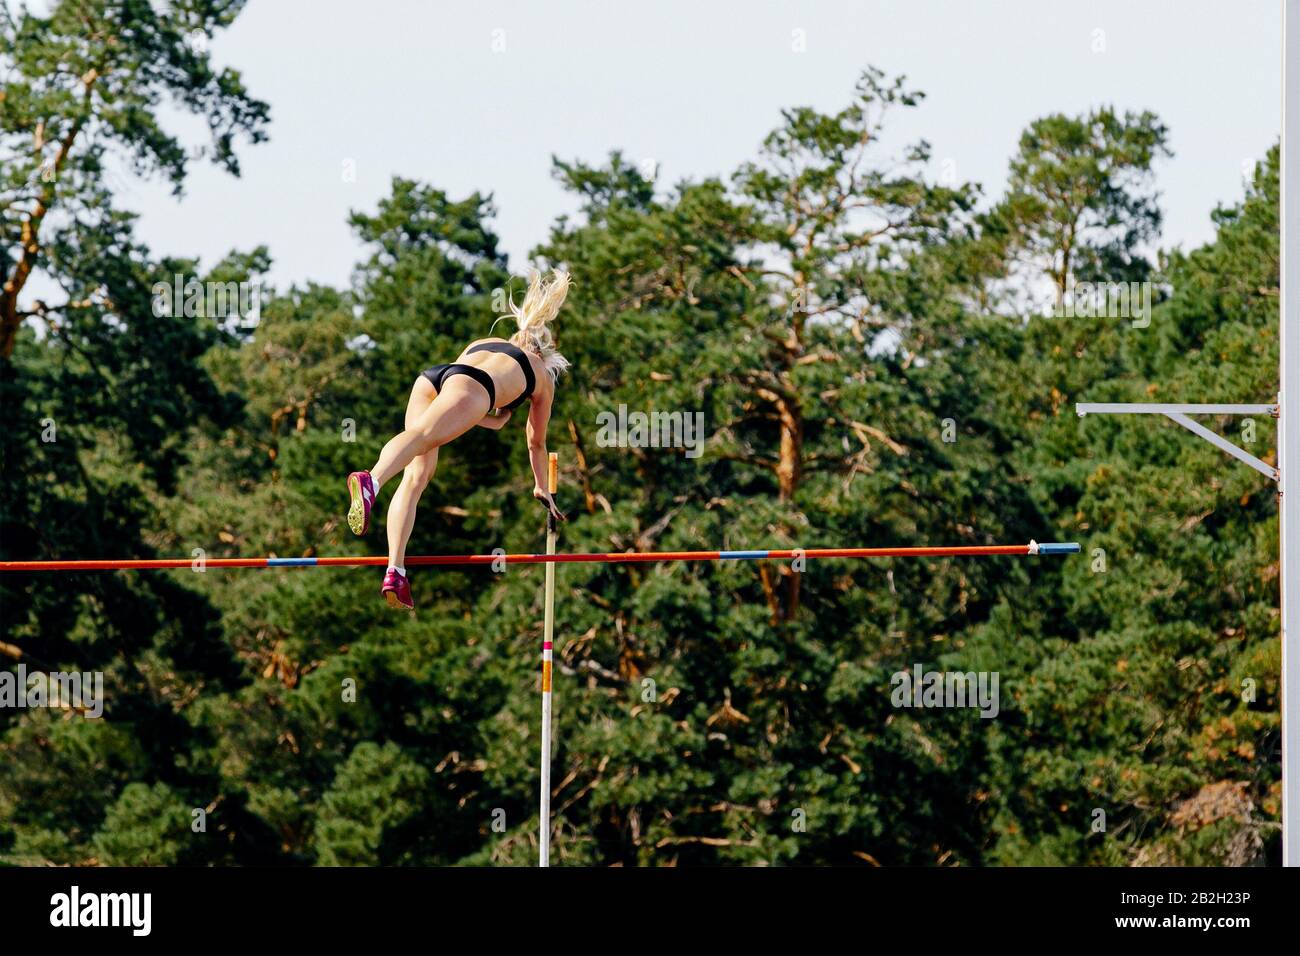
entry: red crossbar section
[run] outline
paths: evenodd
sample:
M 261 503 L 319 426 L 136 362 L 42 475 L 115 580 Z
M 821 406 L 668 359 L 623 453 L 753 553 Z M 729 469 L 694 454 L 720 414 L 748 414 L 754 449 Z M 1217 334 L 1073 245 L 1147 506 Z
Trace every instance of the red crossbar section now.
M 791 560 L 798 556 L 810 558 L 960 557 L 971 556 L 1029 555 L 1030 545 L 819 549 L 748 551 L 693 551 L 547 554 L 465 555 L 431 555 L 406 557 L 406 566 L 427 566 L 490 565 L 502 559 L 508 564 L 584 563 L 630 563 L 776 559 Z M 195 559 L 129 559 L 121 560 L 0 561 L 0 572 L 185 569 L 195 565 Z M 207 568 L 263 568 L 328 566 L 332 567 L 387 566 L 386 556 L 365 557 L 273 558 L 210 558 L 202 563 Z

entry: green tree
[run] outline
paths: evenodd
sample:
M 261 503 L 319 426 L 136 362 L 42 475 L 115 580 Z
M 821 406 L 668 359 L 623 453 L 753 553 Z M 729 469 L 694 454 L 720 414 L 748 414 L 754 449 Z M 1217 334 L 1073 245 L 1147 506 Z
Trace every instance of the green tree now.
M 124 788 L 105 816 L 104 822 L 92 841 L 99 863 L 111 866 L 163 866 L 174 865 L 184 860 L 190 847 L 191 815 L 183 800 L 165 784 L 150 786 L 140 783 L 131 783 Z
M 242 4 L 199 0 L 159 8 L 143 0 L 63 0 L 42 16 L 26 8 L 0 7 L 0 325 L 0 404 L 9 423 L 0 452 L 0 552 L 11 555 L 147 555 L 162 521 L 155 508 L 157 496 L 175 492 L 196 423 L 228 424 L 239 416 L 239 396 L 221 393 L 199 363 L 226 335 L 211 317 L 155 317 L 153 285 L 179 274 L 224 278 L 257 257 L 235 258 L 206 276 L 189 260 L 154 257 L 133 235 L 134 217 L 115 206 L 105 172 L 122 162 L 135 174 L 164 177 L 179 192 L 188 167 L 184 144 L 164 130 L 158 115 L 165 98 L 203 119 L 213 135 L 205 154 L 217 165 L 236 175 L 235 140 L 263 140 L 267 107 L 247 94 L 236 72 L 212 68 L 205 43 L 232 23 Z M 126 784 L 169 787 L 177 793 L 210 793 L 213 780 L 187 760 L 196 738 L 179 705 L 197 687 L 227 687 L 242 677 L 208 600 L 169 577 L 88 575 L 0 579 L 0 640 L 7 658 L 33 668 L 102 671 L 110 694 L 105 714 L 113 730 L 44 729 L 40 716 L 6 709 L 0 716 L 5 756 L 30 760 L 24 772 L 0 776 L 0 849 L 26 854 L 27 837 L 38 832 L 42 859 L 72 863 L 91 857 L 90 839 Z M 72 779 L 89 765 L 99 786 L 92 797 L 62 801 Z M 40 756 L 52 744 L 63 756 L 51 764 Z
M 427 772 L 411 758 L 404 756 L 396 745 L 366 742 L 357 746 L 341 767 L 332 787 L 324 796 L 316 827 L 316 842 L 319 862 L 324 865 L 388 865 L 411 861 L 423 830 L 427 832 L 431 822 L 424 814 L 422 795 L 428 783 Z
M 1049 277 L 1059 302 L 1066 294 L 1069 280 L 1122 282 L 1147 280 L 1151 272 L 1148 244 L 1159 236 L 1161 216 L 1153 183 L 1152 164 L 1169 153 L 1167 128 L 1150 112 L 1118 114 L 1112 107 L 1102 107 L 1076 118 L 1057 113 L 1032 122 L 1022 135 L 1016 155 L 1011 160 L 1007 195 L 986 219 L 991 235 L 1003 242 L 1009 265 L 1026 265 L 1029 278 Z

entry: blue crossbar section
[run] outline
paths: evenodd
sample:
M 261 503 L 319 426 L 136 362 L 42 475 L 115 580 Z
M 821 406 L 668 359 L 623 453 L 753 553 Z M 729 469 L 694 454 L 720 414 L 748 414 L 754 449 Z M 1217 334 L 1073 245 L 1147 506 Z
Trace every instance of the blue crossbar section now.
M 767 558 L 770 553 L 768 550 L 752 550 L 750 551 L 719 551 L 719 558 L 722 560 L 737 560 L 758 559 Z
M 1039 555 L 1062 554 L 1079 553 L 1081 548 L 1079 543 L 1072 542 L 1068 543 L 1039 543 Z
M 267 567 L 305 567 L 317 565 L 317 558 L 313 557 L 304 557 L 300 558 L 267 558 Z

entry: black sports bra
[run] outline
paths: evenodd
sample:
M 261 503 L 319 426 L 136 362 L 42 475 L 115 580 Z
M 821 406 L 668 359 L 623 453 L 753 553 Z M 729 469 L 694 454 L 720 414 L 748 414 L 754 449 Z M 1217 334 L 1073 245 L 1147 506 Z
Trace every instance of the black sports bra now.
M 517 399 L 503 408 L 511 411 L 531 396 L 535 388 L 536 380 L 530 361 L 521 349 L 507 342 L 488 342 L 473 346 L 467 350 L 465 354 L 483 351 L 487 351 L 505 354 L 511 356 L 519 365 L 525 377 L 525 388 Z

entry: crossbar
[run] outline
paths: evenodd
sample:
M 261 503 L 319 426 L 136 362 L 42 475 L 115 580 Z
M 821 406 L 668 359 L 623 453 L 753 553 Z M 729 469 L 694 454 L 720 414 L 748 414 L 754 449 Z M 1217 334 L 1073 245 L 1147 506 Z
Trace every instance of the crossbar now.
M 495 564 L 628 563 L 757 560 L 829 559 L 833 558 L 946 557 L 1051 555 L 1079 553 L 1080 545 L 1074 542 L 1031 543 L 1012 545 L 811 549 L 743 550 L 533 554 L 424 555 L 406 557 L 405 566 L 474 566 Z M 382 556 L 360 556 L 356 557 L 232 558 L 0 561 L 0 572 L 93 571 L 228 568 L 346 567 L 387 566 L 387 558 Z

